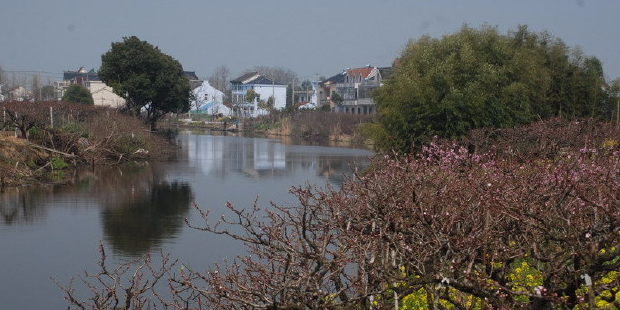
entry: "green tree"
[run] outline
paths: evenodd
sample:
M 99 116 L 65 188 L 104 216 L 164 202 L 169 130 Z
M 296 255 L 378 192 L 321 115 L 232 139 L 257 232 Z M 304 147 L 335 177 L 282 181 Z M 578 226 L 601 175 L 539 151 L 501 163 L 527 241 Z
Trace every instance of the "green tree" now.
M 66 102 L 75 103 L 90 104 L 90 105 L 94 104 L 92 95 L 88 89 L 81 85 L 77 84 L 72 84 L 66 90 L 62 97 L 62 101 Z
M 191 88 L 189 82 L 185 76 L 181 64 L 170 56 L 163 53 L 156 47 L 134 36 L 123 38 L 123 42 L 113 42 L 109 51 L 102 55 L 102 65 L 99 71 L 99 76 L 103 82 L 112 87 L 115 93 L 126 99 L 126 109 L 135 115 L 140 115 L 144 110 L 146 122 L 154 129 L 158 119 L 168 113 L 184 113 L 190 110 L 190 94 Z
M 250 89 L 246 91 L 246 101 L 251 103 L 255 101 L 256 98 L 258 98 L 258 94 L 252 89 Z
M 505 35 L 500 34 L 495 27 L 484 26 L 476 29 L 465 26 L 456 33 L 437 39 L 426 36 L 409 43 L 399 59 L 392 76 L 383 87 L 374 92 L 373 98 L 377 102 L 379 121 L 374 130 L 378 148 L 385 150 L 411 151 L 413 146 L 424 143 L 434 136 L 445 137 L 458 137 L 471 129 L 485 127 L 510 127 L 557 115 L 570 117 L 597 116 L 604 98 L 602 94 L 603 76 L 601 62 L 594 57 L 586 57 L 578 50 L 571 50 L 560 40 L 543 33 L 531 33 L 525 25 Z
M 336 105 L 340 105 L 344 100 L 344 98 L 339 94 L 334 92 L 331 96 L 331 101 L 333 101 Z

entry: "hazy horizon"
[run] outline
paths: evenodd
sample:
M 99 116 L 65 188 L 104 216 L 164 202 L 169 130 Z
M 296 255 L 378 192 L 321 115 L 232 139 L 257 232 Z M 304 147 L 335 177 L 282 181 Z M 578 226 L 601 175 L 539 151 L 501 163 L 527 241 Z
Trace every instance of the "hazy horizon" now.
M 261 1 L 221 0 L 210 1 L 188 0 L 178 2 L 159 0 L 62 1 L 26 0 L 5 0 L 0 7 L 0 65 L 5 72 L 20 71 L 40 72 L 47 79 L 61 79 L 63 71 L 76 70 L 81 67 L 98 69 L 101 63 L 101 55 L 109 49 L 112 42 L 122 41 L 123 37 L 134 35 L 154 45 L 181 62 L 185 70 L 194 71 L 199 77 L 206 78 L 219 66 L 229 67 L 232 79 L 255 66 L 270 66 L 293 70 L 300 79 L 316 80 L 319 76 L 329 77 L 349 67 L 376 66 L 389 66 L 409 41 L 427 35 L 438 37 L 458 31 L 464 24 L 476 28 L 484 24 L 497 27 L 503 34 L 522 24 L 534 32 L 547 31 L 571 47 L 579 46 L 586 54 L 601 59 L 607 80 L 620 77 L 620 27 L 615 21 L 620 8 L 620 1 L 604 0 L 534 0 L 510 1 L 482 0 L 462 1 L 458 0 L 428 1 L 397 0 L 375 1 L 358 0 L 326 1 L 288 1 L 266 0 Z

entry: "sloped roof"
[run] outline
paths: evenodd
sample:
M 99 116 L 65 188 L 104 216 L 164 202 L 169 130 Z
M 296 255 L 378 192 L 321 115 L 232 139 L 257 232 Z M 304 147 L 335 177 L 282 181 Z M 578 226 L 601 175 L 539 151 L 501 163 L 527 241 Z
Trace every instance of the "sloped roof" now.
M 231 81 L 231 83 L 235 84 L 254 85 L 283 85 L 285 84 L 276 83 L 272 80 L 255 72 L 250 72 L 241 76 L 236 79 Z
M 362 67 L 364 68 L 360 68 L 348 69 L 347 68 L 346 73 L 349 78 L 356 78 L 361 75 L 363 79 L 367 78 L 370 73 L 374 70 L 374 67 Z
M 346 75 L 346 71 L 344 71 L 329 78 L 321 83 L 322 84 L 327 84 L 325 83 L 334 84 L 343 83 L 345 79 Z
M 249 81 L 246 83 L 245 84 L 267 85 L 285 85 L 283 84 L 275 83 L 274 81 L 263 76 L 260 76 L 260 75 L 254 79 Z
M 259 74 L 256 72 L 249 72 L 235 79 L 230 81 L 231 83 L 236 84 L 247 84 L 247 81 L 254 79 Z
M 184 71 L 184 75 L 191 81 L 200 80 L 195 73 L 195 71 Z

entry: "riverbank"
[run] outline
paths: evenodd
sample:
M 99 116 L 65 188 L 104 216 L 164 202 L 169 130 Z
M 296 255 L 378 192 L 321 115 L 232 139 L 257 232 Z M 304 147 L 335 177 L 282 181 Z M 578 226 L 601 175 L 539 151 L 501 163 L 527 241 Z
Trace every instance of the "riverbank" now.
M 44 103 L 24 103 L 12 106 L 7 104 L 4 108 L 8 116 L 0 124 L 0 129 L 19 129 L 8 131 L 0 131 L 0 187 L 22 185 L 36 183 L 62 183 L 69 171 L 80 166 L 110 165 L 131 161 L 147 161 L 163 159 L 172 156 L 175 148 L 166 136 L 167 132 L 152 133 L 139 119 L 125 115 L 116 110 L 82 105 Z M 12 115 L 20 115 L 19 118 Z
M 366 148 L 372 148 L 372 140 L 364 127 L 375 119 L 373 115 L 357 115 L 311 110 L 293 110 L 291 111 L 273 111 L 271 114 L 254 118 L 246 118 L 238 120 L 234 118 L 211 119 L 208 115 L 194 115 L 184 118 L 179 117 L 168 121 L 168 126 L 187 129 L 200 129 L 227 132 L 238 132 L 242 134 L 257 136 L 275 137 L 286 139 L 313 141 L 324 143 L 347 144 L 360 146 Z

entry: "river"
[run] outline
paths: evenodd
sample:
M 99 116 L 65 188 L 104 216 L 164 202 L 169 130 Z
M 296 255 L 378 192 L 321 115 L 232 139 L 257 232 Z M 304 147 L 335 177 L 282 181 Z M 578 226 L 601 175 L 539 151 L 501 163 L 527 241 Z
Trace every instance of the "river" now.
M 225 203 L 230 202 L 237 206 L 250 206 L 256 201 L 265 208 L 272 201 L 278 204 L 295 204 L 295 199 L 287 190 L 292 186 L 314 185 L 321 186 L 329 185 L 339 186 L 354 167 L 364 167 L 373 153 L 364 149 L 298 145 L 271 139 L 212 135 L 184 132 L 177 137 L 180 149 L 177 159 L 162 163 L 140 164 L 136 163 L 117 167 L 96 167 L 95 171 L 82 171 L 74 173 L 70 185 L 56 186 L 7 188 L 0 191 L 0 309 L 66 309 L 68 304 L 63 298 L 63 292 L 51 281 L 52 276 L 64 285 L 83 271 L 97 271 L 98 243 L 102 241 L 111 261 L 118 263 L 139 257 L 146 252 L 169 253 L 183 264 L 196 269 L 203 269 L 215 263 L 242 253 L 243 246 L 229 239 L 188 228 L 183 220 L 187 218 L 192 224 L 200 224 L 200 214 L 192 207 L 193 203 L 217 216 L 226 213 Z

